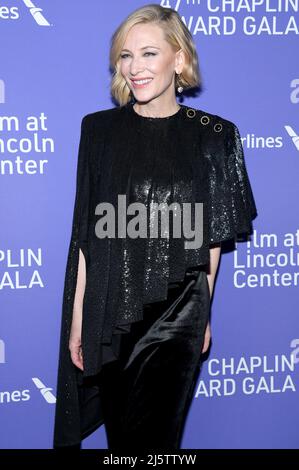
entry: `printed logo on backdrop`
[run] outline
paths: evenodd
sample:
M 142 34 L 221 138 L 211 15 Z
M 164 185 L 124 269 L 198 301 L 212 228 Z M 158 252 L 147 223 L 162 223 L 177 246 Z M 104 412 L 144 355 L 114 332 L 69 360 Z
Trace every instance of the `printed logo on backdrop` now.
M 34 250 L 30 248 L 23 248 L 13 250 L 7 249 L 6 251 L 0 250 L 0 263 L 1 267 L 0 276 L 0 291 L 5 289 L 7 290 L 40 288 L 44 288 L 44 284 L 42 278 L 39 268 L 43 266 L 42 251 L 41 247 Z
M 11 406 L 17 403 L 21 402 L 25 402 L 29 401 L 31 397 L 30 394 L 30 390 L 28 389 L 21 389 L 23 390 L 18 389 L 2 390 L 0 388 L 0 406 L 3 405 L 3 406 L 7 405 Z
M 241 137 L 243 148 L 252 149 L 265 149 L 282 148 L 284 145 L 284 138 L 281 136 L 266 136 L 256 135 L 253 133 L 247 133 L 245 137 Z M 289 125 L 285 125 L 284 127 L 291 141 L 297 150 L 299 151 L 299 137 L 296 131 L 294 126 Z
M 0 405 L 6 405 L 10 404 L 11 405 L 22 402 L 26 402 L 36 398 L 33 392 L 29 389 L 24 389 L 12 388 L 9 390 L 0 390 Z M 40 397 L 48 404 L 52 404 L 56 403 L 56 397 L 52 392 L 53 388 L 47 387 L 39 378 L 35 377 L 31 379 L 40 393 Z
M 38 26 L 53 26 L 48 21 L 45 16 L 43 9 L 36 5 L 36 1 L 34 4 L 31 0 L 22 0 L 24 11 L 30 13 L 30 15 Z M 12 21 L 20 19 L 22 10 L 18 6 L 14 6 L 0 5 L 0 20 L 12 20 Z
M 235 357 L 213 358 L 207 361 L 207 365 L 205 371 L 206 379 L 201 379 L 199 382 L 195 392 L 195 398 L 203 397 L 206 398 L 228 397 L 238 395 L 252 396 L 253 395 L 268 395 L 280 393 L 292 393 L 297 391 L 298 383 L 298 370 L 295 369 L 299 362 L 299 339 L 294 339 L 289 343 L 292 350 L 290 354 L 263 355 Z
M 0 115 L 0 132 L 1 136 L 0 147 L 0 154 L 1 158 L 0 165 L 0 175 L 30 175 L 43 174 L 46 172 L 49 160 L 42 157 L 46 154 L 54 154 L 55 150 L 54 139 L 48 135 L 49 130 L 47 120 L 48 118 L 43 111 L 37 116 L 32 115 L 21 117 L 14 115 Z
M 298 104 L 299 102 L 299 78 L 297 78 L 292 80 L 290 86 L 292 90 L 290 94 L 290 100 L 292 104 Z
M 5 84 L 4 80 L 0 79 L 0 104 L 4 104 L 5 102 Z
M 5 362 L 5 343 L 1 338 L 0 341 L 0 364 L 5 364 L 6 360 Z
M 242 143 L 244 149 L 278 149 L 284 147 L 284 136 L 269 136 L 257 135 L 249 131 L 245 136 L 241 137 Z M 297 125 L 296 126 L 288 124 L 283 126 L 287 134 L 295 149 L 299 152 L 299 129 Z M 290 98 L 291 103 L 295 105 L 299 103 L 299 79 L 293 79 L 290 84 L 291 89 Z
M 56 403 L 56 398 L 52 392 L 53 388 L 47 387 L 45 385 L 39 378 L 35 377 L 36 378 L 32 378 L 32 380 L 35 385 L 39 390 L 42 396 L 45 400 L 47 403 L 51 404 Z
M 293 144 L 297 150 L 298 152 L 299 150 L 299 136 L 293 127 L 289 125 L 285 125 L 285 128 Z
M 291 86 L 290 101 L 291 103 L 297 105 L 299 102 L 299 79 L 294 79 L 291 81 L 290 88 Z M 297 129 L 293 126 L 289 125 L 285 125 L 285 128 L 294 146 L 299 153 L 299 137 Z
M 159 2 L 161 6 L 174 9 L 179 12 L 183 21 L 193 35 L 202 34 L 209 36 L 213 35 L 224 36 L 230 36 L 236 34 L 243 34 L 247 36 L 274 36 L 299 35 L 299 20 L 298 16 L 299 8 L 299 4 L 298 0 L 291 2 L 287 0 L 282 0 L 273 2 L 272 0 L 233 0 L 229 1 L 225 0 L 163 0 Z M 184 15 L 181 14 L 181 10 L 183 10 Z
M 233 282 L 235 287 L 240 288 L 248 287 L 253 288 L 284 287 L 298 287 L 299 283 L 299 255 L 298 251 L 299 241 L 299 228 L 292 232 L 288 232 L 280 234 L 272 233 L 260 233 L 256 230 L 253 231 L 252 239 L 242 244 L 243 246 L 233 252 L 233 265 L 234 269 Z

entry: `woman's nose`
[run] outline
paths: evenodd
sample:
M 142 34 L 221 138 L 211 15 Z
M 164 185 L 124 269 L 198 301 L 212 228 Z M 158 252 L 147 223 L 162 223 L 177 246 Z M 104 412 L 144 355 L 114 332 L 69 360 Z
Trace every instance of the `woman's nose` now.
M 133 58 L 130 65 L 130 70 L 131 74 L 135 76 L 136 75 L 144 70 L 143 60 L 138 58 Z

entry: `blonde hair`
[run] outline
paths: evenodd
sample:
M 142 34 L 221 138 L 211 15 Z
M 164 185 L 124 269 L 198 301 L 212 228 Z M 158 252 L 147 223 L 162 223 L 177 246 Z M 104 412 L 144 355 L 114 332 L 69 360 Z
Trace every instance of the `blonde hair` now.
M 157 4 L 149 4 L 135 10 L 121 23 L 114 33 L 111 39 L 110 54 L 110 69 L 113 74 L 110 88 L 112 96 L 121 106 L 127 104 L 132 98 L 131 91 L 121 73 L 119 64 L 121 51 L 127 35 L 132 26 L 143 23 L 154 23 L 163 28 L 165 40 L 172 46 L 175 51 L 182 49 L 185 55 L 185 65 L 180 75 L 175 74 L 175 87 L 181 86 L 185 89 L 196 87 L 200 85 L 201 81 L 197 51 L 190 32 L 176 11 L 170 8 L 165 8 Z

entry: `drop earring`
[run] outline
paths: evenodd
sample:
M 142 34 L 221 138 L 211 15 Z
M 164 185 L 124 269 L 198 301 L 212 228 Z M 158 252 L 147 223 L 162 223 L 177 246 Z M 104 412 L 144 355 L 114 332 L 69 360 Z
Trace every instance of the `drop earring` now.
M 177 93 L 182 93 L 183 91 L 183 87 L 182 86 L 178 86 L 177 91 L 179 92 Z M 178 74 L 178 77 L 180 77 L 180 74 Z

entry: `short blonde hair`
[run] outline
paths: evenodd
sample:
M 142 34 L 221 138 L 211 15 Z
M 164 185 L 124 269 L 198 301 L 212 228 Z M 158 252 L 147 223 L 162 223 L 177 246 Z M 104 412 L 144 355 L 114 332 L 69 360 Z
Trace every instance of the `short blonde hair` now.
M 186 57 L 185 65 L 180 75 L 175 74 L 175 87 L 181 86 L 185 89 L 196 87 L 200 85 L 201 81 L 197 51 L 190 32 L 176 11 L 170 8 L 165 8 L 157 4 L 149 4 L 135 10 L 121 23 L 114 33 L 111 39 L 110 54 L 110 69 L 112 73 L 112 77 L 110 90 L 113 97 L 121 106 L 127 104 L 132 98 L 131 91 L 120 72 L 119 64 L 121 51 L 127 35 L 132 26 L 143 23 L 154 23 L 163 28 L 166 41 L 172 46 L 175 51 L 182 49 Z

